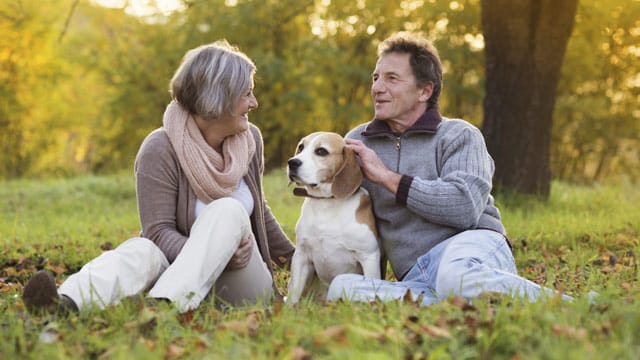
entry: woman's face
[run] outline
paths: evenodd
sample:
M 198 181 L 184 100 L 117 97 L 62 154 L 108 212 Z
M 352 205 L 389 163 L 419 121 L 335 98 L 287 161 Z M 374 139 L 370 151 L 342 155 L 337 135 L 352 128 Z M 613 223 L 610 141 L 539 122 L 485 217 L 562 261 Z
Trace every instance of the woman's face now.
M 232 113 L 223 116 L 220 123 L 228 129 L 229 135 L 237 134 L 248 129 L 248 113 L 252 110 L 258 108 L 258 101 L 253 93 L 254 83 L 252 78 L 250 88 L 247 92 L 240 97 Z

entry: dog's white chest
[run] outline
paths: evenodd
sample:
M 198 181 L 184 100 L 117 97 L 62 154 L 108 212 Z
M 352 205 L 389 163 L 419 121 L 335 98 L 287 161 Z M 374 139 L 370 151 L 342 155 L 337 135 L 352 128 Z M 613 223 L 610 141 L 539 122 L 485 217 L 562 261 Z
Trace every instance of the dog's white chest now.
M 356 196 L 346 201 L 339 201 L 306 199 L 302 209 L 301 216 L 296 227 L 297 243 L 297 251 L 312 263 L 318 277 L 324 282 L 328 284 L 336 275 L 344 273 L 362 273 L 361 259 L 378 250 L 376 236 L 368 225 L 358 222 L 356 218 L 356 210 L 359 205 L 359 197 Z

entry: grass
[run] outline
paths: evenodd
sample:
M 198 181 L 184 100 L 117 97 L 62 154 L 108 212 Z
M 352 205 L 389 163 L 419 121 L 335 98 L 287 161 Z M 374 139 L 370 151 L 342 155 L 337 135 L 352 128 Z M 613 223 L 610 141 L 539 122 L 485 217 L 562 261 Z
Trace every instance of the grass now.
M 104 311 L 85 311 L 71 317 L 33 316 L 26 314 L 21 298 L 22 285 L 39 267 L 54 271 L 59 282 L 106 249 L 112 248 L 138 232 L 134 180 L 128 175 L 102 177 L 88 176 L 65 180 L 32 181 L 24 180 L 5 182 L 0 189 L 0 322 L 0 359 L 85 359 L 225 358 L 284 359 L 326 358 L 337 359 L 530 359 L 637 358 L 640 345 L 637 341 L 640 325 L 637 255 L 640 249 L 639 190 L 631 184 L 604 185 L 588 187 L 554 183 L 549 201 L 543 202 L 519 196 L 499 196 L 497 200 L 514 246 L 514 253 L 521 275 L 578 297 L 571 303 L 552 298 L 534 303 L 496 296 L 481 297 L 469 304 L 454 298 L 429 307 L 419 307 L 409 301 L 364 304 L 304 302 L 295 308 L 277 303 L 267 306 L 219 311 L 207 302 L 194 312 L 180 315 L 166 303 L 156 309 L 143 306 L 141 299 L 129 299 Z M 277 171 L 265 177 L 265 191 L 272 210 L 292 239 L 301 200 L 292 196 L 283 172 Z M 583 295 L 590 290 L 599 291 L 597 304 L 590 304 Z M 283 289 L 288 273 L 277 273 L 278 285 Z

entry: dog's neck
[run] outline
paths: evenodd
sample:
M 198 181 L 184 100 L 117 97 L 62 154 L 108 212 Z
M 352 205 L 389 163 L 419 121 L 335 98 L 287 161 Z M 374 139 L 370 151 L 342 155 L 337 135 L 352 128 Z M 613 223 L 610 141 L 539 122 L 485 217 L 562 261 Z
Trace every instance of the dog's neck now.
M 293 189 L 293 194 L 296 196 L 303 197 L 307 197 L 315 199 L 332 199 L 336 198 L 334 196 L 326 197 L 322 197 L 309 194 L 305 188 L 303 188 L 297 187 Z
M 297 187 L 293 189 L 293 193 L 295 196 L 302 197 L 306 197 L 316 199 L 335 199 L 336 197 L 332 195 L 332 196 L 327 197 L 317 196 L 309 194 L 305 188 Z M 353 193 L 352 195 L 356 193 L 360 188 L 359 186 Z

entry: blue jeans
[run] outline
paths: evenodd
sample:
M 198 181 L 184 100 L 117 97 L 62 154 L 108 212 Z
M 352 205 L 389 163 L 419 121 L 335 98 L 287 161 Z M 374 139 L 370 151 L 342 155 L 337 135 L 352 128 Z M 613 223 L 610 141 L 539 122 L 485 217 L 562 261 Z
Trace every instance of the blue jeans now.
M 378 299 L 385 301 L 404 298 L 408 291 L 414 301 L 420 301 L 424 305 L 430 305 L 455 294 L 468 299 L 473 298 L 484 292 L 494 292 L 523 297 L 533 301 L 542 296 L 553 296 L 557 291 L 543 287 L 517 275 L 515 262 L 508 244 L 501 234 L 488 230 L 469 230 L 460 233 L 442 242 L 420 257 L 401 281 L 395 282 L 369 278 L 356 274 L 345 274 L 337 276 L 331 283 L 327 296 L 328 300 L 374 301 Z M 562 295 L 563 299 L 572 300 L 570 296 Z

